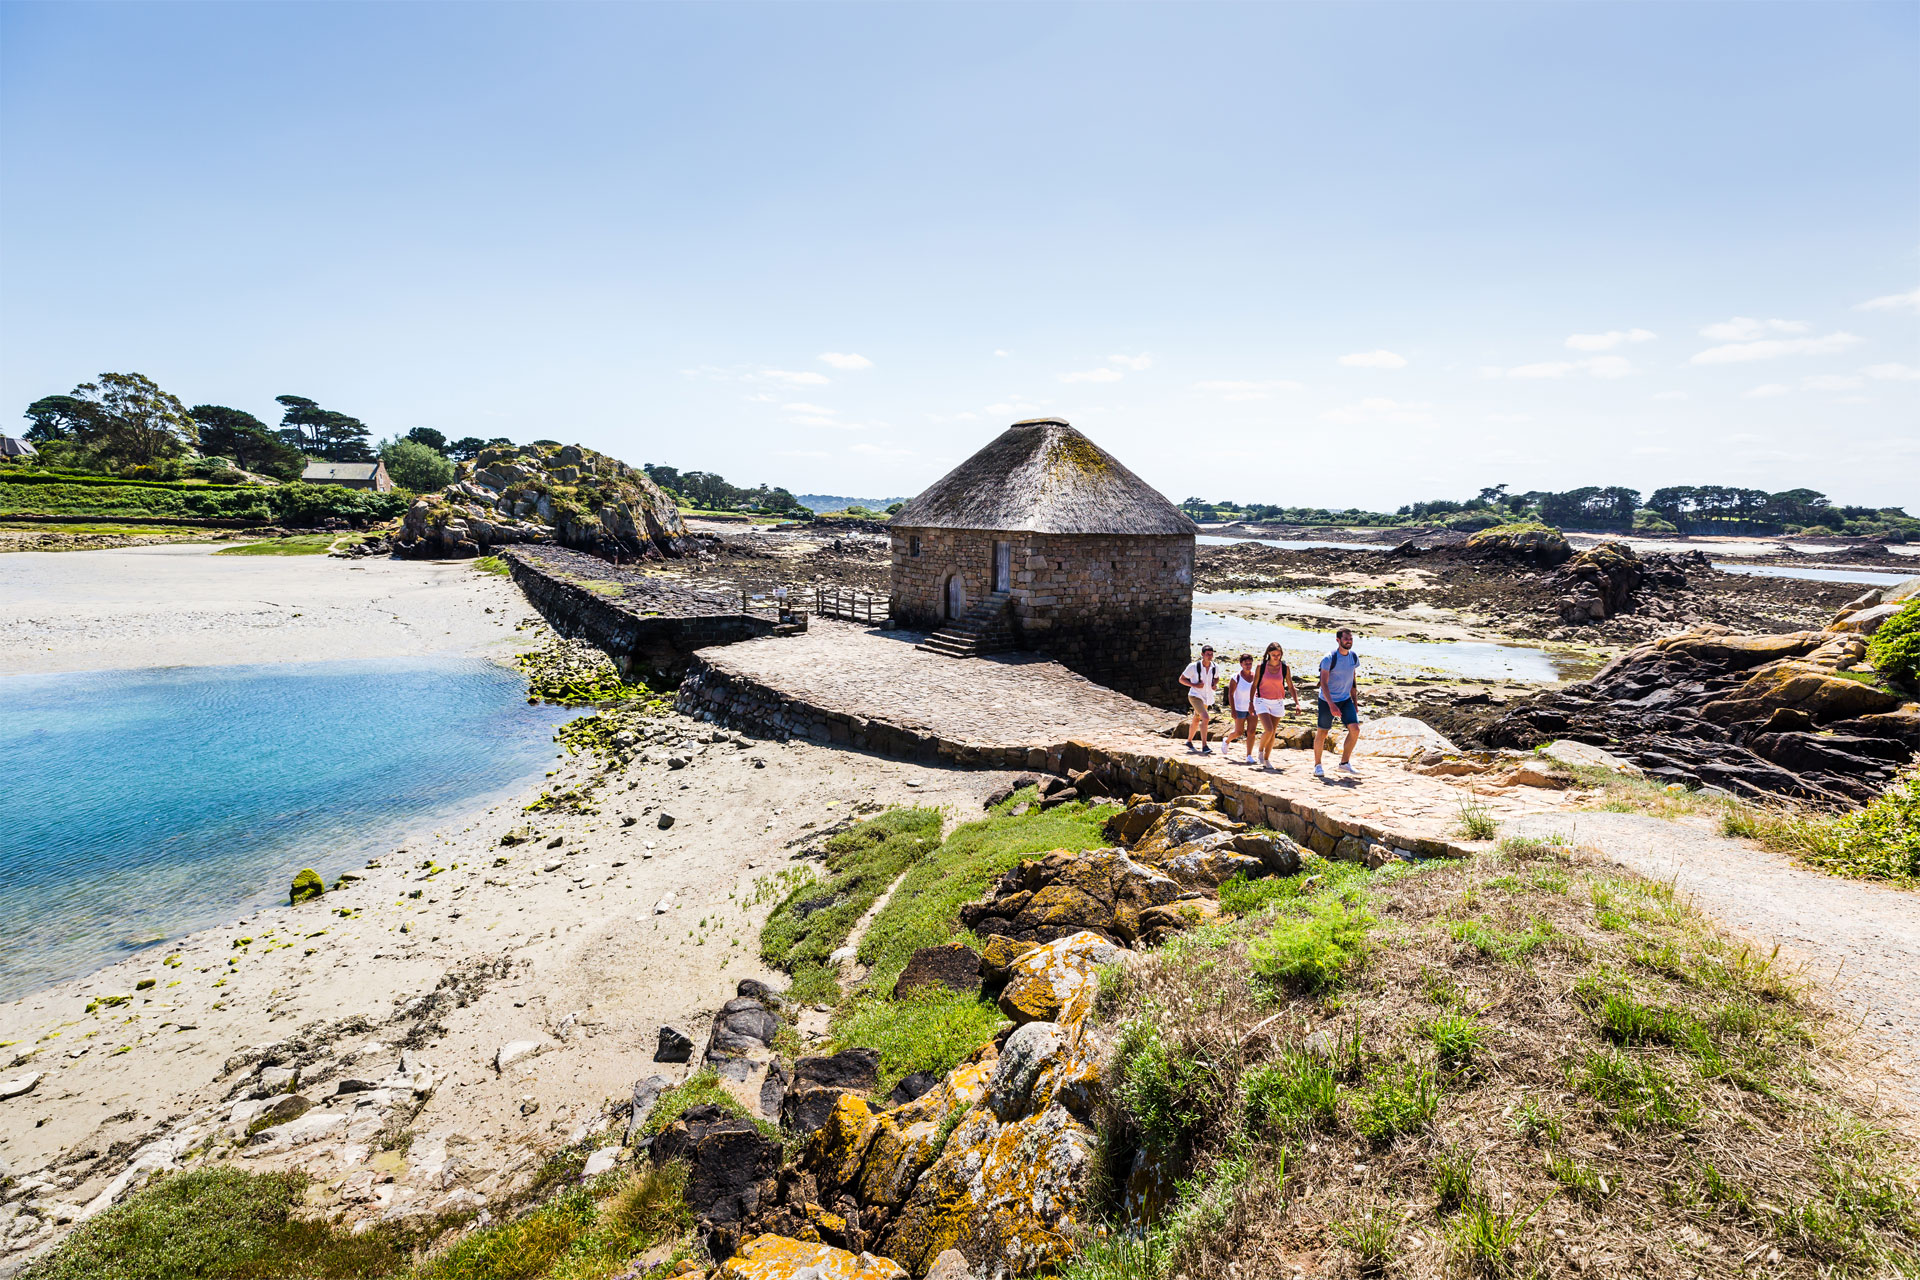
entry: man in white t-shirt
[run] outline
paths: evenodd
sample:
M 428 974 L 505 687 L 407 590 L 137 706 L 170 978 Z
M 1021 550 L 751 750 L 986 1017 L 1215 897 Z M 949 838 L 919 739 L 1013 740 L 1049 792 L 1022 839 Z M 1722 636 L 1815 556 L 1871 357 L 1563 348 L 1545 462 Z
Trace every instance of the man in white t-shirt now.
M 1189 751 L 1195 750 L 1194 739 L 1198 733 L 1200 754 L 1212 754 L 1208 741 L 1209 724 L 1218 677 L 1217 667 L 1214 662 L 1214 649 L 1210 646 L 1203 646 L 1200 658 L 1186 668 L 1180 679 L 1181 685 L 1186 688 L 1191 712 L 1186 744 Z

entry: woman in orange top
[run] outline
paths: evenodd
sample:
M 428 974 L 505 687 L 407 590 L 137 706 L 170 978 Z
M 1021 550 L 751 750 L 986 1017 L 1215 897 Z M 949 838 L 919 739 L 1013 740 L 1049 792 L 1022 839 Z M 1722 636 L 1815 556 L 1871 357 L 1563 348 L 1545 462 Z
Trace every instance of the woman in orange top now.
M 1270 753 L 1284 712 L 1283 699 L 1291 698 L 1292 709 L 1298 710 L 1298 690 L 1291 677 L 1290 669 L 1284 660 L 1284 649 L 1277 641 L 1268 645 L 1254 678 L 1253 711 L 1257 714 L 1263 733 L 1260 748 L 1261 767 L 1272 772 Z

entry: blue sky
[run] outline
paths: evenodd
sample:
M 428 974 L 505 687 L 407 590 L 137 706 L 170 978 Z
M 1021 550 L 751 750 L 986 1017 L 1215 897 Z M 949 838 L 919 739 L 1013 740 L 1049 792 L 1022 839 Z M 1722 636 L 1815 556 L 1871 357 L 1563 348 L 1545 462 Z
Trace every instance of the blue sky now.
M 1384 508 L 1504 482 L 1516 489 L 1690 483 L 1819 488 L 1846 502 L 1920 503 L 1920 4 L 828 5 L 0 4 L 0 418 L 104 370 L 142 371 L 182 397 L 271 413 L 276 393 L 303 394 L 389 431 L 576 440 L 621 456 L 809 490 L 875 496 L 916 492 L 1016 417 L 1064 415 L 1170 495 Z

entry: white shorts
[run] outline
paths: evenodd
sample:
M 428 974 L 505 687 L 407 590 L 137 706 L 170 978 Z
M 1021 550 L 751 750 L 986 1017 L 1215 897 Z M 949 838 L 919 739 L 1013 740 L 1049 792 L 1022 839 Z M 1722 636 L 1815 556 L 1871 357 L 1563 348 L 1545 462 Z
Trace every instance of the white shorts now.
M 1254 713 L 1279 717 L 1285 714 L 1286 703 L 1285 699 L 1269 699 L 1256 696 L 1253 700 Z

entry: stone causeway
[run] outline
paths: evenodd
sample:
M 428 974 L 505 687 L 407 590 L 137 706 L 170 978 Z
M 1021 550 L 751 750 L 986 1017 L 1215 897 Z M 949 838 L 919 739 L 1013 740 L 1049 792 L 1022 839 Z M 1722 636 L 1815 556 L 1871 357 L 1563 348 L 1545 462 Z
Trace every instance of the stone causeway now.
M 1030 653 L 954 658 L 915 649 L 920 632 L 877 629 L 817 619 L 803 636 L 758 638 L 694 651 L 679 693 L 678 708 L 762 737 L 808 739 L 893 756 L 974 768 L 1062 771 L 1096 768 L 1160 799 L 1212 789 L 1234 817 L 1267 825 L 1328 856 L 1360 858 L 1375 843 L 1409 856 L 1460 856 L 1478 847 L 1457 835 L 1464 805 L 1477 805 L 1498 823 L 1569 807 L 1565 793 L 1426 776 L 1403 769 L 1405 743 L 1363 739 L 1355 760 L 1361 776 L 1312 777 L 1310 750 L 1274 750 L 1277 772 L 1264 772 L 1214 756 L 1188 754 L 1181 738 L 1163 736 L 1181 713 L 1149 707 Z

